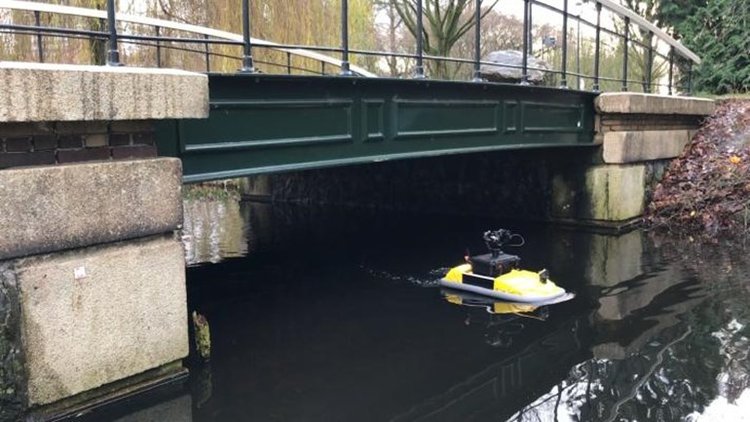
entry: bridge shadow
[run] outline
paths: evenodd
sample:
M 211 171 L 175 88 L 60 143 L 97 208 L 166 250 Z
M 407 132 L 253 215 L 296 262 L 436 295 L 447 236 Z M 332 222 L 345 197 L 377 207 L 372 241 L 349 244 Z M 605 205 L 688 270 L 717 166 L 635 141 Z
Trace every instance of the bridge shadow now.
M 210 365 L 211 393 L 204 389 L 194 416 L 199 421 L 218 411 L 231 417 L 279 415 L 283 419 L 333 420 L 362 419 L 362 409 L 370 409 L 366 420 L 481 420 L 489 418 L 533 420 L 562 412 L 581 415 L 582 420 L 605 420 L 621 412 L 642 412 L 646 405 L 634 395 L 648 383 L 659 383 L 655 374 L 666 366 L 665 354 L 698 340 L 688 321 L 705 307 L 712 294 L 680 262 L 661 253 L 641 231 L 618 236 L 564 230 L 544 225 L 521 225 L 532 247 L 522 254 L 530 268 L 544 263 L 559 282 L 579 294 L 574 301 L 550 306 L 548 320 L 525 319 L 507 324 L 503 316 L 488 314 L 484 308 L 458 307 L 444 302 L 431 280 L 456 259 L 456 240 L 498 221 L 481 217 L 458 227 L 447 217 L 414 214 L 332 210 L 328 208 L 237 202 L 248 219 L 241 231 L 252 247 L 247 258 L 231 258 L 220 265 L 199 266 L 189 271 L 189 305 L 206 313 L 214 328 L 216 357 Z M 701 397 L 687 397 L 687 406 L 701 407 Z M 242 389 L 245 399 L 236 402 L 237 387 Z M 688 409 L 683 406 L 669 410 L 675 414 Z M 190 382 L 205 385 L 198 377 Z

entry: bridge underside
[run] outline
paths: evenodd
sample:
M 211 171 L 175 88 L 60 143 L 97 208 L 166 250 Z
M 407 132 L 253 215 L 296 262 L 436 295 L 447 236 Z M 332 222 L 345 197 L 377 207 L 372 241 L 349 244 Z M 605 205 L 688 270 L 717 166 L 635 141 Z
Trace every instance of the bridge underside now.
M 210 115 L 207 120 L 177 120 L 160 123 L 158 138 L 159 154 L 180 157 L 183 161 L 185 183 L 251 175 L 399 159 L 511 149 L 584 146 L 593 144 L 595 94 L 570 90 L 488 83 L 330 77 L 313 77 L 239 74 L 223 75 L 209 75 Z

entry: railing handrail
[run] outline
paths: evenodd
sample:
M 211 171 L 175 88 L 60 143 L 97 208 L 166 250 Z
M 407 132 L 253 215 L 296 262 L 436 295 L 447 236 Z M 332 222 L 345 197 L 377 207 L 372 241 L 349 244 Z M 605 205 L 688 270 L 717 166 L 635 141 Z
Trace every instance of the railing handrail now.
M 172 43 L 196 43 L 204 45 L 206 72 L 210 72 L 210 55 L 224 56 L 210 51 L 209 44 L 243 46 L 241 73 L 255 73 L 252 54 L 253 46 L 286 53 L 286 66 L 264 61 L 266 65 L 286 67 L 289 75 L 293 69 L 325 75 L 325 64 L 339 67 L 341 76 L 379 77 L 362 67 L 349 64 L 349 53 L 415 59 L 417 64 L 412 78 L 425 79 L 423 60 L 433 60 L 454 63 L 472 63 L 474 67 L 474 82 L 485 82 L 480 66 L 487 64 L 495 67 L 496 63 L 487 63 L 480 57 L 480 45 L 481 0 L 475 0 L 474 23 L 476 27 L 474 40 L 475 52 L 473 60 L 424 54 L 424 47 L 421 39 L 422 29 L 416 37 L 417 52 L 401 53 L 350 49 L 348 30 L 348 0 L 341 0 L 341 47 L 329 47 L 278 43 L 251 37 L 250 0 L 242 0 L 242 35 L 197 25 L 115 12 L 117 0 L 107 0 L 106 10 L 48 4 L 24 0 L 0 0 L 0 9 L 16 10 L 34 12 L 35 26 L 0 23 L 0 28 L 23 33 L 35 34 L 40 62 L 44 61 L 43 35 L 99 38 L 108 41 L 107 65 L 120 65 L 117 43 L 119 38 L 136 45 L 156 45 L 156 65 L 160 68 L 160 47 L 188 51 L 197 51 L 173 46 Z M 664 31 L 615 0 L 583 0 L 596 6 L 596 23 L 589 22 L 578 13 L 571 13 L 568 0 L 564 0 L 562 9 L 540 0 L 523 0 L 524 4 L 522 61 L 520 83 L 525 85 L 530 83 L 530 70 L 538 70 L 560 77 L 560 88 L 569 89 L 567 75 L 576 77 L 579 90 L 583 80 L 593 80 L 592 91 L 600 92 L 600 81 L 614 81 L 611 76 L 600 75 L 601 32 L 608 33 L 621 38 L 622 55 L 621 90 L 628 92 L 630 84 L 640 84 L 645 92 L 650 93 L 652 88 L 665 87 L 664 83 L 652 81 L 652 71 L 656 56 L 669 65 L 668 94 L 673 95 L 674 68 L 678 59 L 687 66 L 680 68 L 681 82 L 687 81 L 685 91 L 690 95 L 692 65 L 702 63 L 698 56 Z M 562 57 L 559 68 L 536 68 L 527 61 L 533 50 L 531 41 L 533 4 L 562 15 Z M 568 37 L 567 24 L 570 19 L 577 20 L 579 27 L 576 55 L 580 54 L 580 24 L 588 25 L 596 29 L 596 42 L 593 77 L 581 72 L 576 58 L 576 72 L 569 71 L 567 61 Z M 42 27 L 40 23 L 40 13 L 59 14 L 98 19 L 107 22 L 108 32 Z M 629 46 L 640 48 L 648 58 L 640 80 L 629 79 Z M 154 28 L 155 36 L 134 33 L 117 35 L 117 21 Z M 613 20 L 620 18 L 624 21 L 624 32 L 620 34 L 616 27 L 614 32 L 600 25 L 602 8 L 611 11 Z M 292 65 L 292 55 L 318 61 L 321 66 L 320 72 Z M 650 33 L 646 44 L 636 37 L 631 37 L 632 25 Z M 162 37 L 160 29 L 179 31 L 194 35 L 183 37 Z M 416 10 L 421 12 L 423 0 L 416 0 Z M 520 67 L 507 63 L 499 67 L 514 68 Z M 329 55 L 334 53 L 342 54 L 339 59 Z M 422 13 L 417 21 L 421 30 Z M 662 52 L 666 43 L 669 53 Z
M 117 20 L 130 23 L 176 30 L 242 43 L 243 35 L 191 24 L 187 24 L 154 18 L 118 13 Z M 102 19 L 107 19 L 107 12 L 102 10 L 18 0 L 0 0 L 0 8 L 14 10 L 34 11 Z M 253 45 L 262 46 L 287 53 L 331 64 L 340 67 L 343 61 L 326 55 L 303 49 L 289 49 L 281 47 L 276 43 L 262 39 L 250 38 Z M 350 69 L 362 77 L 378 77 L 375 74 L 355 65 L 350 65 Z
M 652 33 L 675 49 L 681 55 L 697 64 L 701 63 L 700 57 L 652 23 L 648 21 L 633 11 L 611 0 L 595 0 L 594 3 L 599 2 L 606 8 L 618 15 L 624 18 L 626 17 L 630 19 L 630 23 L 635 24 Z

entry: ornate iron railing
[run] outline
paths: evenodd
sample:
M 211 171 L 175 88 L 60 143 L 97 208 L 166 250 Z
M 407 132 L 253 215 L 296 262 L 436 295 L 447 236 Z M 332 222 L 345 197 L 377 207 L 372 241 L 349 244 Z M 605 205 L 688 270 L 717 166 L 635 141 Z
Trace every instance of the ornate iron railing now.
M 44 38 L 57 37 L 92 39 L 107 42 L 106 65 L 120 65 L 120 44 L 156 47 L 156 67 L 162 66 L 162 50 L 167 49 L 200 53 L 204 54 L 205 70 L 211 72 L 212 57 L 239 60 L 238 72 L 257 73 L 256 63 L 264 65 L 267 73 L 339 74 L 343 76 L 377 77 L 379 73 L 350 63 L 350 54 L 380 58 L 389 57 L 415 62 L 413 78 L 423 79 L 429 76 L 425 71 L 425 62 L 441 62 L 473 67 L 472 81 L 484 82 L 481 65 L 500 66 L 493 62 L 481 60 L 481 0 L 474 0 L 474 59 L 427 55 L 424 50 L 422 19 L 417 19 L 418 29 L 413 53 L 362 50 L 349 48 L 348 0 L 341 0 L 341 45 L 337 47 L 281 44 L 251 37 L 250 0 L 239 0 L 243 33 L 239 34 L 198 26 L 116 12 L 115 0 L 107 0 L 107 11 L 14 0 L 0 0 L 0 9 L 33 13 L 35 25 L 20 24 L 10 19 L 0 20 L 0 32 L 36 37 L 37 60 L 45 61 Z M 591 81 L 590 90 L 602 91 L 604 83 L 619 84 L 621 90 L 630 90 L 635 85 L 640 86 L 644 92 L 690 93 L 690 75 L 692 64 L 700 64 L 700 58 L 665 32 L 632 11 L 610 0 L 582 0 L 594 4 L 596 21 L 584 18 L 583 14 L 570 12 L 569 0 L 556 0 L 562 3 L 562 8 L 551 4 L 551 0 L 516 0 L 523 2 L 523 32 L 522 61 L 520 65 L 502 63 L 501 67 L 521 70 L 520 84 L 529 84 L 529 71 L 540 71 L 555 76 L 559 88 L 568 89 L 570 78 L 577 78 L 579 90 L 585 81 Z M 555 67 L 535 67 L 528 64 L 534 48 L 532 37 L 532 13 L 535 8 L 559 15 L 562 26 L 561 57 Z M 578 25 L 576 47 L 576 54 L 580 57 L 581 43 L 581 25 L 595 31 L 593 71 L 587 74 L 578 67 L 573 71 L 568 64 L 569 24 L 571 20 Z M 40 14 L 59 14 L 97 19 L 106 24 L 107 31 L 41 25 Z M 605 48 L 621 53 L 622 68 L 619 77 L 603 75 L 601 71 L 602 54 Z M 629 77 L 632 67 L 628 60 L 632 50 L 640 49 L 648 66 L 641 76 L 641 80 L 634 80 Z M 286 54 L 286 63 L 257 61 L 252 52 L 260 47 Z M 652 81 L 652 66 L 658 58 L 669 68 L 666 76 Z M 242 54 L 238 56 L 210 50 L 213 45 L 241 46 Z M 128 30 L 128 23 L 152 28 L 152 35 L 139 34 Z M 319 63 L 316 68 L 293 64 L 292 57 L 299 57 Z M 612 15 L 604 19 L 611 23 L 620 22 L 622 30 L 613 29 L 602 23 L 603 10 Z M 615 37 L 620 45 L 606 45 L 601 35 Z M 423 16 L 423 0 L 413 0 L 418 15 Z M 192 36 L 164 36 L 164 30 L 178 31 Z M 680 69 L 684 83 L 680 86 L 675 82 L 676 67 Z M 630 33 L 639 33 L 642 39 L 632 37 Z M 329 67 L 338 68 L 340 72 L 331 72 Z M 200 50 L 189 46 L 202 45 Z

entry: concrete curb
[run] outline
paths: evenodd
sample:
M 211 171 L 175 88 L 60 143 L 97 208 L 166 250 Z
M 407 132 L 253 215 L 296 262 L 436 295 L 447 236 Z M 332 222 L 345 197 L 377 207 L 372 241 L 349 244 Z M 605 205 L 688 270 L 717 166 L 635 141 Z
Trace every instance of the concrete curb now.
M 703 98 L 689 97 L 668 96 L 653 94 L 627 93 L 602 93 L 595 100 L 595 107 L 598 113 L 648 114 L 675 115 L 709 115 L 713 113 L 715 105 L 713 100 Z
M 206 75 L 172 69 L 154 69 L 101 66 L 84 66 L 49 64 L 9 62 L 0 62 L 0 122 L 97 121 L 188 118 L 204 118 L 208 116 L 208 79 Z

